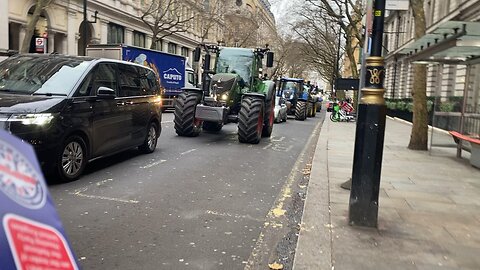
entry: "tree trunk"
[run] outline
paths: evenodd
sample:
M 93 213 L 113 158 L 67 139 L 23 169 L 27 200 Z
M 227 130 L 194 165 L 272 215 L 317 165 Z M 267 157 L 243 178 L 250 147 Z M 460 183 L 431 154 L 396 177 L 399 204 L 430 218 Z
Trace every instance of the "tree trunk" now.
M 413 93 L 412 91 L 413 99 L 413 125 L 409 144 L 407 148 L 414 150 L 428 150 L 428 115 L 426 99 L 426 72 L 427 68 L 425 65 L 417 64 L 414 67 L 414 72 Z
M 428 150 L 428 115 L 426 97 L 426 86 L 427 66 L 420 64 L 414 64 L 414 78 L 412 95 L 413 97 L 413 123 L 410 140 L 408 148 L 414 150 Z M 410 3 L 415 21 L 415 38 L 416 40 L 425 35 L 426 29 L 424 6 L 424 0 L 410 0 Z
M 357 79 L 359 76 L 357 69 L 357 65 L 355 56 L 355 52 L 356 46 L 354 48 L 353 44 L 353 40 L 351 38 L 347 38 L 346 41 L 346 43 L 345 50 L 349 59 L 350 63 L 349 62 L 352 75 L 352 79 L 353 78 Z
M 36 3 L 35 8 L 33 14 L 28 23 L 26 28 L 26 32 L 20 51 L 22 53 L 28 53 L 30 48 L 32 38 L 34 33 L 35 27 L 37 23 L 42 11 L 44 8 L 43 4 L 44 4 L 42 0 L 37 0 Z
M 152 41 L 150 47 L 151 50 L 156 50 L 157 48 L 156 49 L 156 44 L 157 40 L 154 38 L 152 38 Z

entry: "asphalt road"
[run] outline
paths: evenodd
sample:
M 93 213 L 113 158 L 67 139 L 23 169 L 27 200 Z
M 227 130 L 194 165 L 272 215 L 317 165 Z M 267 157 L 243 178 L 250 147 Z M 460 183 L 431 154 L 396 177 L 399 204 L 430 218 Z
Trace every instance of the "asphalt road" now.
M 276 124 L 271 138 L 264 139 L 257 145 L 240 144 L 237 139 L 235 124 L 227 124 L 219 134 L 203 133 L 194 139 L 176 136 L 173 126 L 173 114 L 168 112 L 163 115 L 162 132 L 156 152 L 144 156 L 133 150 L 88 164 L 86 174 L 76 181 L 65 184 L 51 185 L 50 190 L 79 262 L 84 269 L 243 269 L 249 262 L 265 227 L 267 215 L 272 209 L 292 171 L 306 145 L 312 135 L 319 126 L 324 113 L 303 122 L 290 119 L 285 123 Z

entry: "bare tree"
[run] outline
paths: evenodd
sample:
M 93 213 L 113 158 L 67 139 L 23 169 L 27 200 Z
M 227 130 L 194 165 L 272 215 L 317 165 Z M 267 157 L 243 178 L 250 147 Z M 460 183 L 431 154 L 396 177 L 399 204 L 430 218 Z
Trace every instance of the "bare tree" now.
M 256 39 L 258 32 L 259 27 L 258 22 L 259 18 L 254 14 L 247 11 L 242 11 L 239 13 L 234 11 L 230 11 L 225 17 L 225 21 L 227 26 L 225 29 L 225 40 L 227 44 L 239 47 L 249 47 L 256 46 Z
M 202 43 L 209 39 L 212 31 L 216 26 L 222 26 L 224 23 L 224 18 L 225 0 L 215 0 L 213 1 L 205 1 L 202 9 L 200 13 L 202 22 L 201 21 L 202 27 L 201 34 L 200 38 Z M 214 41 L 216 40 L 211 40 Z
M 410 140 L 408 148 L 414 150 L 428 150 L 428 115 L 426 97 L 426 73 L 427 69 L 425 65 L 421 64 L 414 64 L 414 78 L 412 95 L 414 104 L 413 109 L 413 123 Z M 424 0 L 410 0 L 410 4 L 415 22 L 415 39 L 418 39 L 424 36 L 426 32 L 426 26 L 424 6 Z
M 337 37 L 339 33 L 335 30 L 335 23 L 324 17 L 316 19 L 312 17 L 312 13 L 304 13 L 303 18 L 293 29 L 299 37 L 301 37 L 304 41 L 304 46 L 302 47 L 302 51 L 306 56 L 305 61 L 318 73 L 327 81 L 332 85 L 337 73 L 337 53 L 340 49 L 337 42 Z
M 189 14 L 185 14 L 185 9 L 182 8 L 182 1 L 178 0 L 152 0 L 149 4 L 140 18 L 150 29 L 152 33 L 152 43 L 149 49 L 156 49 L 156 43 L 168 36 L 178 33 L 187 32 L 187 23 L 195 17 Z
M 357 61 L 355 55 L 355 51 L 363 45 L 363 36 L 361 24 L 364 14 L 364 6 L 362 0 L 306 0 L 305 6 L 307 13 L 312 15 L 305 17 L 311 20 L 315 20 L 317 18 L 326 18 L 340 26 L 343 31 L 343 37 L 345 41 L 344 50 L 349 60 L 350 68 L 353 78 L 358 78 Z
M 271 38 L 270 48 L 275 52 L 275 64 L 269 73 L 271 78 L 275 78 L 285 76 L 299 78 L 304 78 L 310 70 L 311 68 L 309 61 L 308 62 L 309 55 L 305 54 L 304 51 L 306 44 L 302 39 L 295 39 L 290 35 L 282 35 L 277 32 L 275 39 Z
M 32 15 L 31 16 L 26 28 L 26 33 L 21 47 L 20 52 L 25 53 L 29 52 L 29 49 L 31 44 L 31 40 L 33 36 L 37 23 L 42 13 L 54 0 L 36 0 L 35 8 Z

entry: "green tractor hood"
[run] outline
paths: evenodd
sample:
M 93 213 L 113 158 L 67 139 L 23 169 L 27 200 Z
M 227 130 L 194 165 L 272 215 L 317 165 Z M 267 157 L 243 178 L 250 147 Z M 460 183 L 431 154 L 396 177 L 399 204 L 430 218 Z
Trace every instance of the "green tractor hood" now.
M 237 85 L 237 82 L 241 81 L 242 79 L 238 74 L 234 74 L 222 73 L 221 74 L 217 74 L 213 75 L 211 80 L 210 83 L 210 90 L 213 95 L 217 95 L 234 92 Z

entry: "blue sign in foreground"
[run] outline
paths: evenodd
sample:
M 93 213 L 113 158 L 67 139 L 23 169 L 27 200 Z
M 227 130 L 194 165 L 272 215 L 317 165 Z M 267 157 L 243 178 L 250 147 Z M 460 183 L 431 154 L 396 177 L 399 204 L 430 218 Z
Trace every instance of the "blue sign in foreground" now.
M 4 270 L 17 269 L 79 269 L 73 253 L 67 240 L 63 227 L 50 196 L 32 146 L 18 139 L 5 131 L 0 130 L 0 217 L 1 221 L 0 236 L 0 269 Z

